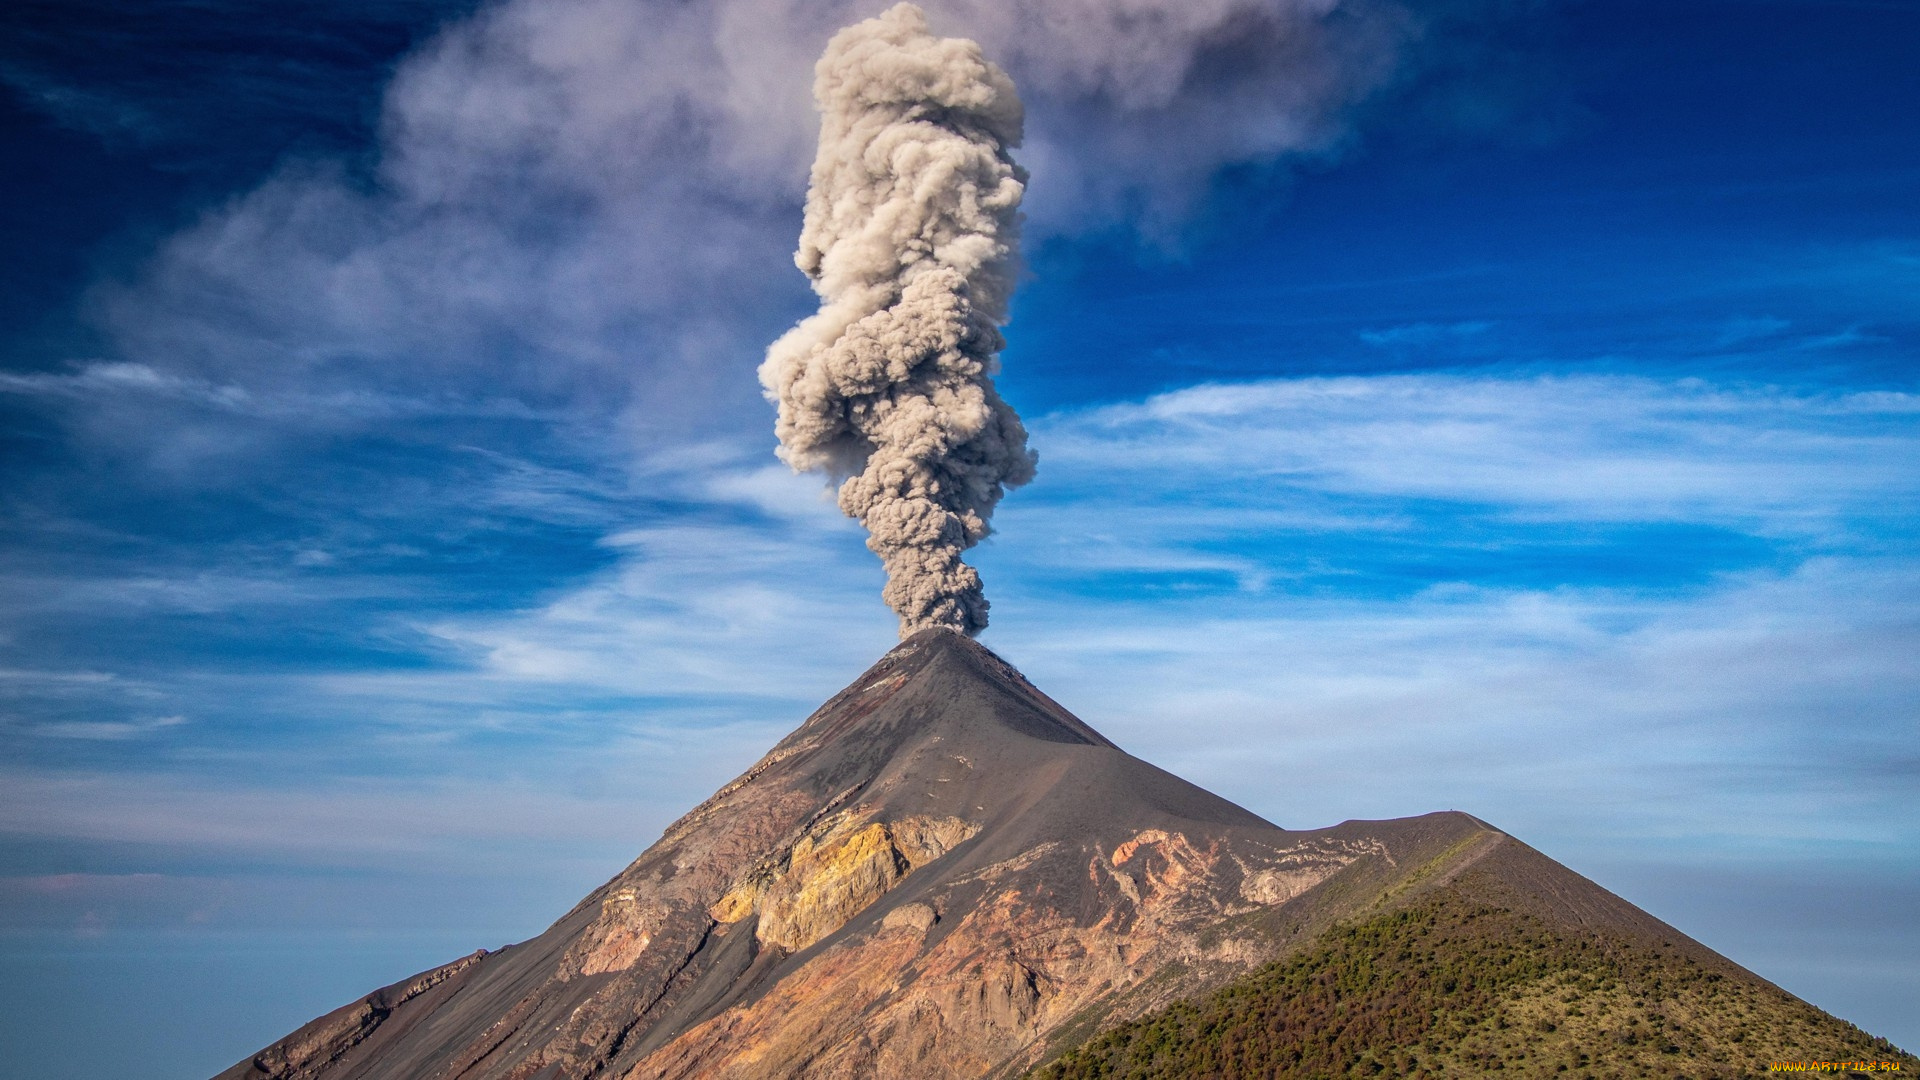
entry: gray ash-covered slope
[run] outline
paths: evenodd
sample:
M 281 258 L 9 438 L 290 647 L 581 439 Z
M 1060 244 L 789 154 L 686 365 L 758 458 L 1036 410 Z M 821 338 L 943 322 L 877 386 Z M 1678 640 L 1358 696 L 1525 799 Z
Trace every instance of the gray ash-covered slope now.
M 535 939 L 423 973 L 319 1019 L 222 1074 L 219 1080 L 559 1080 L 578 1077 L 1010 1077 L 1112 1025 L 1221 985 L 1311 944 L 1336 922 L 1402 908 L 1439 888 L 1463 889 L 1563 930 L 1669 943 L 1698 962 L 1749 980 L 1752 976 L 1486 824 L 1461 813 L 1288 831 L 1121 751 L 975 642 L 951 631 L 930 629 L 905 640 L 738 778 L 672 826 L 639 859 Z

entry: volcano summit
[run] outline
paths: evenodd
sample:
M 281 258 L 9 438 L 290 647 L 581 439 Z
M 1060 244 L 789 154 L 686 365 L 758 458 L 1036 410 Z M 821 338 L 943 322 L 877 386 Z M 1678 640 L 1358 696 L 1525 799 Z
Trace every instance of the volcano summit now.
M 1060 1075 L 1288 1075 L 1288 1069 L 1243 1057 L 1243 1066 L 1153 1071 L 1153 1056 L 1124 1033 L 1225 986 L 1231 1001 L 1263 1001 L 1287 1015 L 1260 1021 L 1361 1063 L 1394 1048 L 1359 1044 L 1393 1038 L 1404 1002 L 1468 994 L 1480 966 L 1524 977 L 1502 987 L 1498 1006 L 1539 1018 L 1526 1045 L 1569 1041 L 1568 1061 L 1591 1061 L 1562 985 L 1622 988 L 1662 1041 L 1647 1051 L 1719 1076 L 1782 1039 L 1782 1023 L 1807 1037 L 1802 1054 L 1888 1057 L 1893 1048 L 1803 1004 L 1498 830 L 1458 811 L 1392 821 L 1356 821 L 1321 830 L 1290 831 L 1127 754 L 962 633 L 937 628 L 912 635 L 537 938 L 399 982 L 323 1017 L 222 1073 L 219 1080 L 576 1080 L 576 1078 L 1012 1077 L 1088 1044 L 1053 1067 Z M 1356 948 L 1366 972 L 1330 1020 L 1275 998 L 1230 996 L 1270 964 L 1351 965 Z M 1485 1010 L 1473 1022 L 1503 1032 L 1513 1025 Z M 1453 1050 L 1471 1046 L 1471 1031 L 1442 1032 Z M 1423 1006 L 1424 1039 L 1444 1017 Z

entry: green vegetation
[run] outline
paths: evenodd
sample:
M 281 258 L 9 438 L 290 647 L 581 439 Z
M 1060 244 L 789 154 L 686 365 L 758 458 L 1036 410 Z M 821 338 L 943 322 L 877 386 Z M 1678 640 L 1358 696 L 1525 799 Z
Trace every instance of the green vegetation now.
M 1752 1077 L 1776 1060 L 1899 1061 L 1906 1070 L 1920 1070 L 1920 1060 L 1729 966 L 1710 965 L 1676 946 L 1557 932 L 1536 918 L 1468 900 L 1449 887 L 1406 909 L 1333 930 L 1314 949 L 1271 965 L 1194 1002 L 1183 1002 L 1108 1031 L 1027 1075 L 1033 1080 L 1145 1080 L 1149 1078 L 1514 1076 L 1519 1077 Z

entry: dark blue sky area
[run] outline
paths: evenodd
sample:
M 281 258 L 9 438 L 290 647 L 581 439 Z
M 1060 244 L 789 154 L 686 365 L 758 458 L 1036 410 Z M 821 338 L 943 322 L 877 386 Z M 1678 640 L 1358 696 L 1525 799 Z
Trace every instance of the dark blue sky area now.
M 1120 246 L 1056 243 L 1034 256 L 1034 279 L 1020 296 L 1006 380 L 1019 402 L 1055 407 L 1093 396 L 1126 397 L 1206 378 L 1507 365 L 1619 367 L 1774 380 L 1910 385 L 1920 324 L 1913 301 L 1920 274 L 1912 239 L 1920 222 L 1920 64 L 1920 7 L 1899 4 L 1757 3 L 1607 4 L 1540 12 L 1555 31 L 1526 46 L 1552 77 L 1503 88 L 1499 106 L 1513 125 L 1449 139 L 1381 106 L 1360 142 L 1323 168 L 1308 167 L 1279 198 L 1271 187 L 1228 190 L 1224 207 L 1266 206 L 1255 218 L 1212 218 L 1197 249 L 1167 259 Z
M 73 302 L 95 273 L 124 268 L 158 239 L 214 202 L 251 185 L 289 156 L 364 156 L 371 146 L 382 92 L 396 60 L 446 19 L 474 7 L 470 0 L 360 0 L 350 4 L 252 3 L 222 0 L 153 4 L 100 0 L 17 0 L 0 19 L 0 156 L 9 163 L 0 184 L 0 234 L 7 237 L 11 255 L 0 263 L 0 334 L 7 335 L 10 366 L 30 357 L 57 362 L 88 337 L 71 322 Z

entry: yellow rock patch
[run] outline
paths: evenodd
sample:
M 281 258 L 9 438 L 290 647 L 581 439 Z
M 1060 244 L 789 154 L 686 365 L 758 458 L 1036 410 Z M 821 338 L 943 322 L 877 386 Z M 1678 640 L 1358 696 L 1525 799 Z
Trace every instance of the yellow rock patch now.
M 822 822 L 793 845 L 780 865 L 759 867 L 708 909 L 715 921 L 732 924 L 757 913 L 756 937 L 763 944 L 798 952 L 836 931 L 918 867 L 935 860 L 977 832 L 980 826 L 957 818 L 909 817 L 893 823 L 878 823 L 852 810 Z

